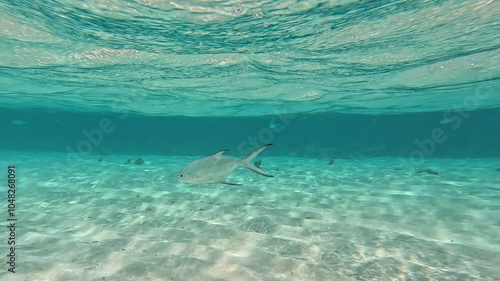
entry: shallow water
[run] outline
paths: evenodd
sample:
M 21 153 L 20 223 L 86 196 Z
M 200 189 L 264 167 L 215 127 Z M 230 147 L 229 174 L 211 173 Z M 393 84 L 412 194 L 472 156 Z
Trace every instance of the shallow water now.
M 376 158 L 341 160 L 330 166 L 319 160 L 289 157 L 266 157 L 261 167 L 276 176 L 268 180 L 240 167 L 229 179 L 244 185 L 240 187 L 214 184 L 199 186 L 187 185 L 171 180 L 182 164 L 192 161 L 196 157 L 181 157 L 147 156 L 144 165 L 124 164 L 132 155 L 107 156 L 100 162 L 94 158 L 84 159 L 81 167 L 54 171 L 50 164 L 64 160 L 64 153 L 2 153 L 2 166 L 17 160 L 19 177 L 23 179 L 19 203 L 23 208 L 18 220 L 24 225 L 19 241 L 23 267 L 16 276 L 20 280 L 159 280 L 479 280 L 496 280 L 500 274 L 497 265 L 500 261 L 499 172 L 495 171 L 500 159 L 427 159 L 425 165 L 437 171 L 439 175 L 417 173 L 413 167 L 402 167 L 396 158 Z M 2 280 L 12 280 L 4 274 Z
M 52 281 L 81 280 L 270 281 L 473 280 L 500 281 L 500 75 L 500 6 L 494 1 L 321 1 L 264 1 L 55 0 L 5 1 L 0 4 L 0 167 L 4 218 L 8 228 L 0 232 L 1 280 Z M 231 186 L 217 183 L 183 184 L 175 178 L 186 164 L 227 148 L 227 155 L 240 159 L 256 148 L 266 143 L 274 143 L 255 159 L 273 178 L 266 178 L 240 167 L 227 180 L 243 186 Z M 16 186 L 15 211 L 9 210 L 8 191 L 9 166 L 15 166 Z M 9 272 L 13 265 L 8 262 L 15 251 L 15 273 Z M 17 218 L 15 231 L 8 226 Z

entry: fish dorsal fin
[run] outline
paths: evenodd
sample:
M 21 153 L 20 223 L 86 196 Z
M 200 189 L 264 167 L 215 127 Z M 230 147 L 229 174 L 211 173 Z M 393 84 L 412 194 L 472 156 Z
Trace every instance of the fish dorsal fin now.
M 220 151 L 216 153 L 215 153 L 212 155 L 210 156 L 219 156 L 223 154 L 223 153 L 228 151 L 231 149 L 225 149 Z

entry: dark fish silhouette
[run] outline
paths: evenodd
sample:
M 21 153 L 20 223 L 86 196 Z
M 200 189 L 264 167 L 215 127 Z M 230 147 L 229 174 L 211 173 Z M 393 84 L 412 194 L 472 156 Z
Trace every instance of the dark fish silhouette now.
M 428 174 L 436 175 L 440 175 L 439 174 L 438 172 L 431 169 L 425 168 L 427 169 L 420 169 L 416 171 L 417 174 L 424 173 L 424 172 Z

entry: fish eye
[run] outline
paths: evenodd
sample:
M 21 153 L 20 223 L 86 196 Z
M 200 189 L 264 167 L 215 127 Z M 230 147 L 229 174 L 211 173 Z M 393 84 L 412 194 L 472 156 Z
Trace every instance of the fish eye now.
M 180 174 L 179 177 L 182 178 L 185 176 L 182 174 Z

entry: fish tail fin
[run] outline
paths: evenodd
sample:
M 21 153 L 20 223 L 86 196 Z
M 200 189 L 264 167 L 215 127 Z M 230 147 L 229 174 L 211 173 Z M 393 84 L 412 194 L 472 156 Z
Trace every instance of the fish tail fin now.
M 242 165 L 258 174 L 268 177 L 273 177 L 273 176 L 265 172 L 258 167 L 251 163 L 252 159 L 253 159 L 261 152 L 267 147 L 273 145 L 271 144 L 266 144 L 262 146 L 261 146 L 241 160 Z

